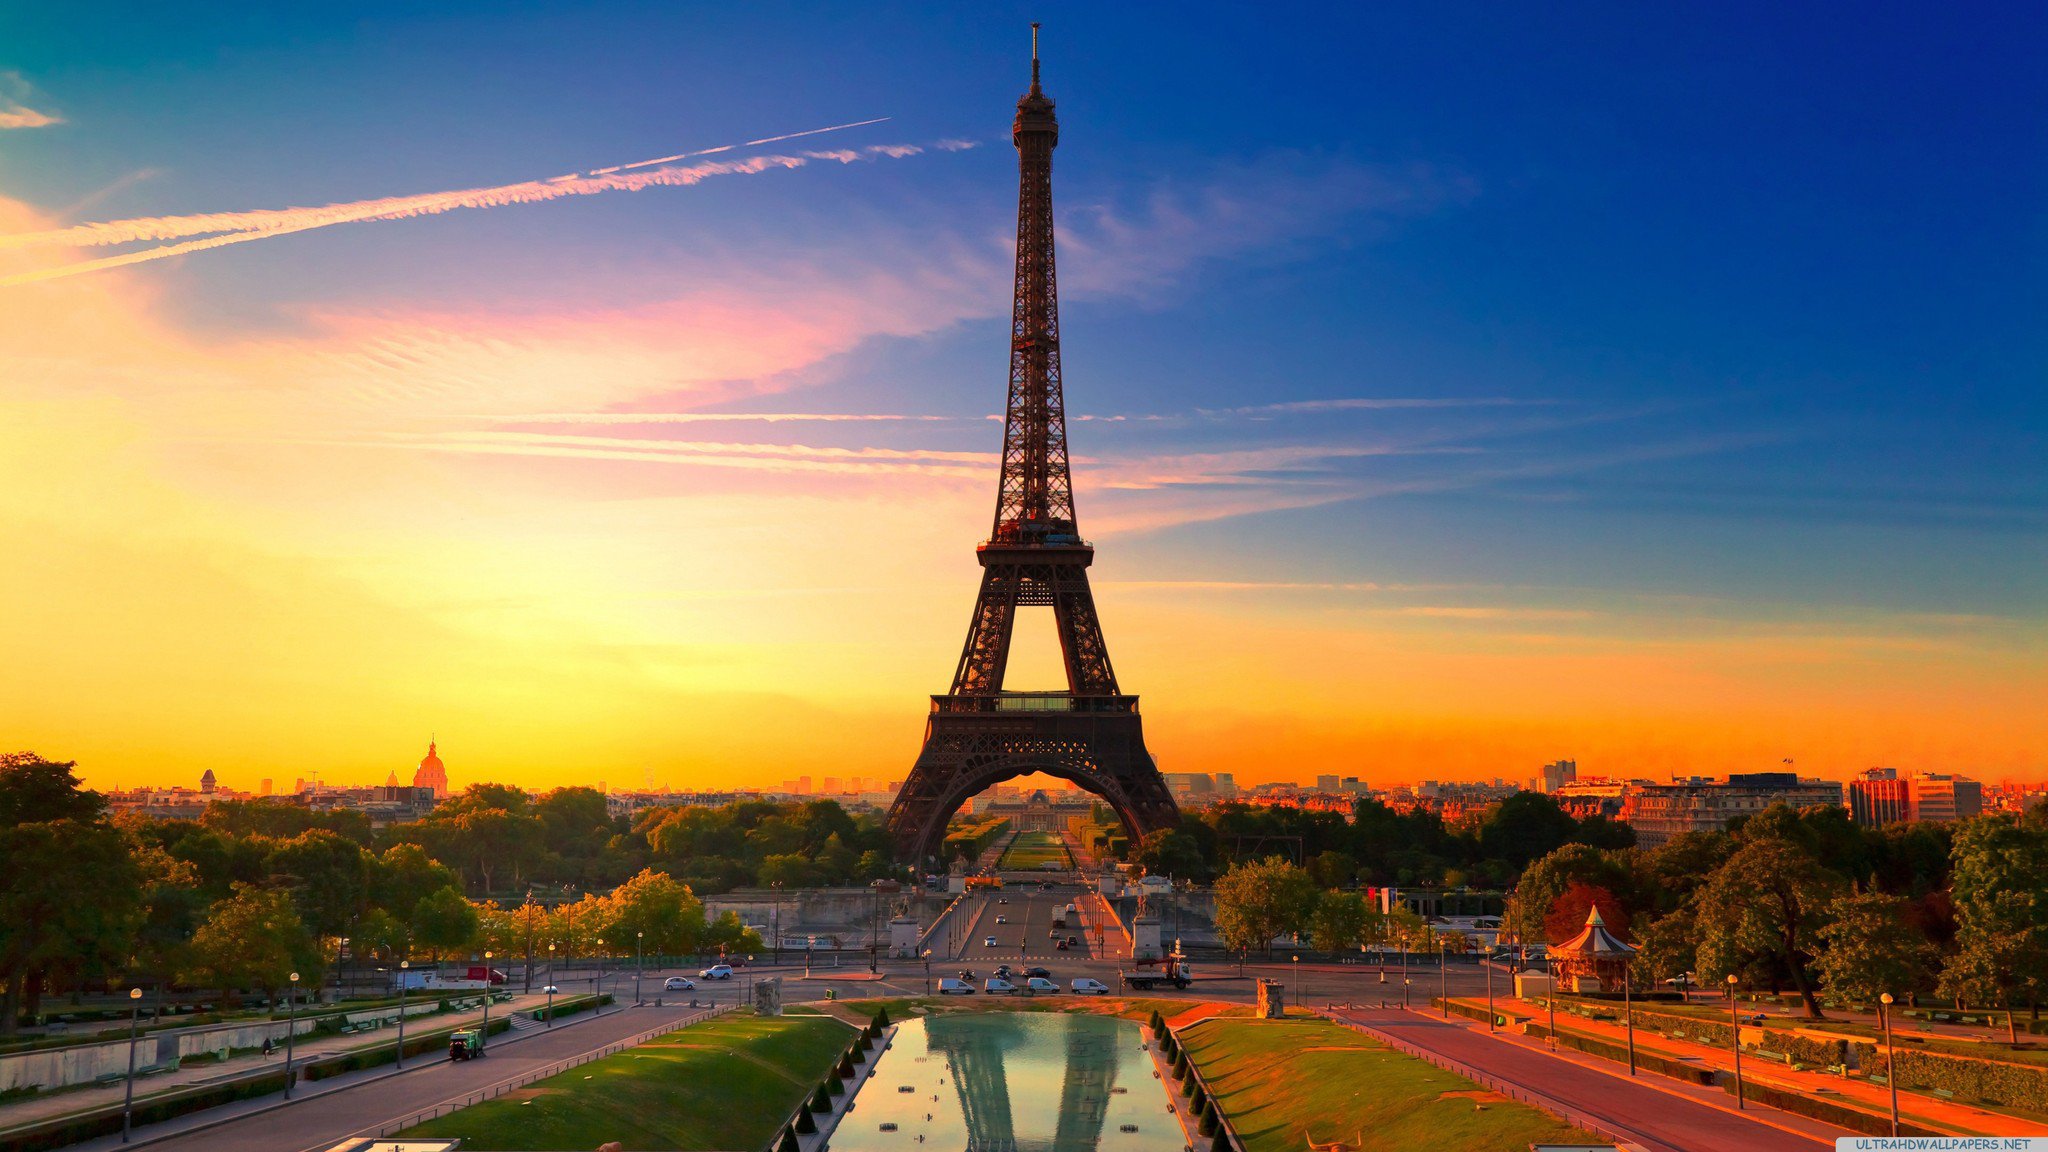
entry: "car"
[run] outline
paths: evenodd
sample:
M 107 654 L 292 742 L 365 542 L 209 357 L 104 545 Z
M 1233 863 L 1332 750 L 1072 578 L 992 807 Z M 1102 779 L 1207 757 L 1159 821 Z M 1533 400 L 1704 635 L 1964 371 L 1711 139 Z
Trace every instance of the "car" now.
M 733 975 L 733 967 L 728 964 L 721 963 L 701 970 L 698 974 L 698 979 L 721 980 L 730 980 Z
M 1106 995 L 1110 990 L 1108 986 L 1102 982 L 1091 978 L 1084 977 L 1073 980 L 1071 984 L 1072 991 L 1077 994 L 1085 994 Z
M 1024 969 L 1022 975 L 1028 978 L 1050 978 L 1052 975 L 1049 970 L 1041 966 L 1032 966 Z
M 1078 947 L 1081 943 L 1078 936 L 1072 935 L 1066 936 L 1065 943 L 1070 947 Z
M 998 925 L 1004 925 L 1008 923 L 1006 915 L 998 915 L 995 919 L 995 923 Z
M 969 981 L 976 979 L 976 975 L 972 970 L 962 969 L 957 974 L 959 979 Z
M 977 991 L 973 985 L 963 980 L 952 978 L 944 978 L 939 981 L 938 992 L 942 995 L 973 995 Z
M 1000 964 L 994 970 L 994 975 L 1007 979 L 1012 976 L 1012 970 L 1008 964 Z
M 997 977 L 992 977 L 984 982 L 984 990 L 989 994 L 1006 994 L 1015 995 L 1018 991 L 1018 987 L 1007 980 Z
M 1000 905 L 1007 905 L 1007 897 L 999 897 L 997 903 Z
M 1068 914 L 1073 914 L 1077 911 L 1075 903 L 1069 903 L 1065 905 L 1064 911 Z
M 997 937 L 993 935 L 987 935 L 984 939 L 984 947 L 993 947 L 997 946 Z
M 1061 932 L 1059 928 L 1056 927 L 1049 930 L 1048 937 L 1056 940 L 1061 936 Z
M 693 991 L 696 987 L 695 982 L 687 977 L 678 976 L 665 979 L 663 983 L 663 991 Z
M 1037 977 L 1031 977 L 1026 982 L 1026 989 L 1031 995 L 1058 994 L 1059 988 L 1055 983 L 1048 979 Z
M 1065 950 L 1069 950 L 1070 946 L 1065 940 L 1057 940 L 1055 944 L 1055 949 L 1063 951 Z

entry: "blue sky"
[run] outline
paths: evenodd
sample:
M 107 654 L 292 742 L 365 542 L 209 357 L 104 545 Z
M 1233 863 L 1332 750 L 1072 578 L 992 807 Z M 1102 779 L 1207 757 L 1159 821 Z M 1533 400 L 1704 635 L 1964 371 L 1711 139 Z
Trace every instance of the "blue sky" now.
M 1082 524 L 1104 539 L 1101 580 L 1268 585 L 1262 618 L 1353 627 L 1345 586 L 1438 590 L 1476 612 L 1616 614 L 1607 638 L 1656 634 L 1701 643 L 1756 627 L 1864 628 L 1926 640 L 1929 619 L 1976 621 L 1938 639 L 2040 672 L 2048 514 L 2048 340 L 2048 12 L 2025 5 L 1494 6 L 1468 11 L 1181 5 L 396 5 L 14 5 L 0 10 L 0 98 L 62 122 L 0 135 L 0 193 L 61 224 L 340 202 L 525 180 L 871 117 L 889 121 L 804 142 L 822 148 L 912 143 L 917 155 L 322 229 L 105 273 L 150 294 L 151 317 L 204 345 L 266 348 L 430 316 L 438 332 L 636 316 L 676 299 L 745 299 L 752 318 L 858 312 L 804 352 L 666 387 L 659 371 L 602 399 L 611 410 L 926 414 L 949 419 L 745 430 L 833 449 L 987 453 L 994 440 L 1015 187 L 1007 116 L 1025 80 L 1029 21 L 1045 23 L 1045 79 L 1063 122 L 1056 162 L 1070 410 L 1101 418 L 1075 424 Z M 539 459 L 518 477 L 601 500 L 698 494 L 800 498 L 774 478 L 676 470 L 559 474 Z M 263 504 L 256 465 L 211 470 L 180 459 L 175 482 L 224 505 Z M 983 527 L 980 513 L 930 529 L 961 553 Z M 1873 702 L 1928 679 L 1902 656 Z M 307 555 L 349 555 L 359 541 L 295 542 Z M 934 630 L 950 634 L 966 606 L 946 601 Z M 942 681 L 951 639 L 927 660 Z

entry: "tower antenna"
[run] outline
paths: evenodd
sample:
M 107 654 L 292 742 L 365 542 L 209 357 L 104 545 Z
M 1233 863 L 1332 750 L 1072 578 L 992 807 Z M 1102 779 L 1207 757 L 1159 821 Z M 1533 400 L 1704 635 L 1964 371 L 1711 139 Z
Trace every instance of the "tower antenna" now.
M 1031 26 L 1032 30 L 1032 89 L 1035 93 L 1040 87 L 1039 34 L 1040 24 L 1034 21 Z

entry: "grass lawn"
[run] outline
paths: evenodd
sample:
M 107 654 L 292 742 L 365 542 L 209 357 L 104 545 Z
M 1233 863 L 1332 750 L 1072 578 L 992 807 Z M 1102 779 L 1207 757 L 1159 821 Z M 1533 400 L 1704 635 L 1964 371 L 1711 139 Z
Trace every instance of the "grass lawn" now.
M 1072 860 L 1060 837 L 1054 833 L 1038 831 L 1020 832 L 1003 854 L 998 867 L 1007 870 L 1022 870 L 1037 869 L 1046 863 L 1054 863 L 1064 868 L 1072 866 Z
M 647 1043 L 410 1129 L 398 1137 L 462 1137 L 465 1146 L 508 1151 L 570 1152 L 617 1140 L 628 1150 L 752 1150 L 764 1145 L 800 1099 L 813 1090 L 856 1034 L 850 1026 L 824 1016 L 764 1018 L 736 1013 L 668 1034 Z
M 1183 1042 L 1251 1152 L 1301 1152 L 1309 1141 L 1340 1141 L 1363 1152 L 1524 1152 L 1532 1143 L 1605 1144 L 1600 1138 L 1322 1019 L 1275 1021 L 1229 1018 L 1206 1020 L 1180 1031 Z

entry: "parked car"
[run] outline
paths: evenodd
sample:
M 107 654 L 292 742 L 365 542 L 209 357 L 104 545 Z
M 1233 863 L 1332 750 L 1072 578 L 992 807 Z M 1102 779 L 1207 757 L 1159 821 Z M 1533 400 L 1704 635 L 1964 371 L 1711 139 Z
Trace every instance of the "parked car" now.
M 1092 978 L 1083 977 L 1073 980 L 1071 986 L 1073 992 L 1077 994 L 1085 994 L 1106 995 L 1110 990 L 1106 984 Z
M 944 978 L 939 981 L 938 990 L 940 995 L 973 995 L 976 991 L 973 985 L 963 980 L 952 978 Z
M 1012 970 L 1010 966 L 1006 964 L 999 964 L 994 970 L 994 975 L 1007 979 L 1012 976 Z
M 723 980 L 730 980 L 733 975 L 733 967 L 728 964 L 720 963 L 704 969 L 698 973 L 698 979 Z
M 994 935 L 987 935 L 984 939 L 984 947 L 993 947 L 997 946 L 997 937 Z
M 1024 969 L 1022 974 L 1027 977 L 1051 978 L 1051 974 L 1049 970 L 1041 966 L 1032 966 Z
M 1058 994 L 1059 988 L 1055 983 L 1048 979 L 1037 977 L 1030 977 L 1026 983 L 1026 990 L 1033 995 Z
M 663 983 L 664 991 L 693 991 L 697 988 L 695 982 L 689 978 L 678 976 L 665 979 Z
M 984 990 L 989 994 L 1006 994 L 1015 995 L 1018 991 L 1018 987 L 1007 980 L 997 977 L 992 977 L 984 982 Z

